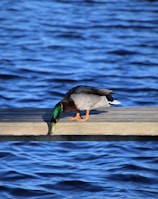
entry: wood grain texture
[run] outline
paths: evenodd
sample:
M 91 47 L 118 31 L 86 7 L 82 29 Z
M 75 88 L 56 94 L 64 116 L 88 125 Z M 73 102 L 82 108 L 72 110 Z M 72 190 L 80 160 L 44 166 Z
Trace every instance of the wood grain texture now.
M 131 107 L 127 108 L 109 108 L 104 110 L 98 111 L 91 111 L 90 117 L 89 121 L 82 123 L 74 121 L 70 121 L 67 119 L 75 113 L 67 114 L 63 114 L 60 120 L 57 125 L 56 131 L 54 132 L 54 136 L 71 135 L 98 135 L 102 136 L 113 135 L 130 136 L 128 135 L 151 136 L 158 136 L 158 107 Z M 47 135 L 51 109 L 33 109 L 30 108 L 26 109 L 0 109 L 0 136 L 10 135 L 15 136 L 30 136 L 34 136 Z M 82 114 L 84 117 L 84 112 Z

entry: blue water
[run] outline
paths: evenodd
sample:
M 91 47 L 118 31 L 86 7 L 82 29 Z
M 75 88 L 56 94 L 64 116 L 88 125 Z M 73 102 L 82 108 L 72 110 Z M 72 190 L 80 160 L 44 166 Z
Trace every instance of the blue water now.
M 100 0 L 43 0 L 23 0 L 17 1 L 1 0 L 0 23 L 0 108 L 21 108 L 25 107 L 40 108 L 51 108 L 62 98 L 64 93 L 72 87 L 81 84 L 103 87 L 114 90 L 114 97 L 122 102 L 122 106 L 158 106 L 158 100 L 158 6 L 158 2 L 153 0 L 130 1 L 128 0 L 112 1 Z M 158 177 L 158 147 L 157 142 L 119 141 L 115 142 L 0 142 L 0 198 L 57 198 L 76 199 L 80 198 L 95 199 L 126 199 L 157 198 Z
M 1 160 L 0 171 L 1 180 L 0 189 L 0 194 L 1 198 L 52 198 L 59 199 L 64 198 L 68 199 L 73 198 L 103 199 L 114 198 L 132 199 L 147 198 L 157 198 L 158 190 L 158 180 L 157 176 L 158 172 L 158 147 L 157 142 L 150 142 L 142 143 L 134 141 L 136 142 L 104 142 L 100 143 L 96 142 L 46 142 L 6 142 L 0 145 L 0 156 Z

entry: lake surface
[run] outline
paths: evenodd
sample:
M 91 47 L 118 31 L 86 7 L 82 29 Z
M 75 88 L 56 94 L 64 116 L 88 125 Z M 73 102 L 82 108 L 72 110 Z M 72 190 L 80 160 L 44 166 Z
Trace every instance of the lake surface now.
M 131 106 L 158 106 L 158 7 L 158 2 L 153 0 L 130 1 L 126 0 L 115 1 L 95 0 L 43 0 L 23 0 L 17 1 L 1 0 L 0 25 L 0 108 L 22 108 L 26 107 L 37 108 L 52 108 L 71 87 L 78 85 L 90 85 L 114 90 L 114 97 L 121 102 L 123 107 Z M 113 141 L 108 142 L 0 142 L 0 198 L 53 198 L 76 199 L 80 198 L 95 199 L 126 199 L 157 198 L 158 192 L 158 145 L 156 141 L 139 141 Z

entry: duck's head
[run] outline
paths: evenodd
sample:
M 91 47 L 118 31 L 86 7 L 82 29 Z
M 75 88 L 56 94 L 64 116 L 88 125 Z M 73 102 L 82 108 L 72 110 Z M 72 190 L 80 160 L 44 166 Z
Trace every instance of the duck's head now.
M 63 107 L 62 103 L 58 103 L 53 109 L 51 115 L 51 132 L 52 134 L 55 130 L 56 126 L 56 124 L 60 118 L 61 114 L 63 111 Z

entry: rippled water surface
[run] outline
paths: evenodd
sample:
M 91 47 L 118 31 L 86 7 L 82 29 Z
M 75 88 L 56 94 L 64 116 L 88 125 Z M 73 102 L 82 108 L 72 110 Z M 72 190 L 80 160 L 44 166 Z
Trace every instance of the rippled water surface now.
M 67 1 L 58 1 L 44 0 L 46 1 L 32 0 L 28 1 L 24 0 L 14 2 L 7 0 L 2 0 L 1 5 L 0 22 L 0 63 L 1 71 L 0 80 L 1 98 L 0 105 L 3 107 L 52 107 L 63 95 L 68 89 L 79 84 L 83 84 L 109 88 L 114 90 L 117 98 L 122 101 L 122 106 L 145 105 L 157 105 L 157 94 L 158 90 L 157 86 L 158 68 L 158 42 L 157 38 L 158 32 L 158 28 L 157 24 L 158 20 L 158 5 L 157 1 L 92 1 L 81 1 L 77 0 Z
M 65 92 L 72 87 L 81 84 L 103 87 L 114 90 L 114 97 L 121 101 L 123 106 L 158 106 L 158 6 L 158 2 L 153 0 L 130 1 L 126 0 L 115 1 L 97 0 L 43 0 L 23 0 L 17 1 L 1 0 L 0 23 L 0 108 L 7 108 L 37 107 L 50 108 L 60 100 Z M 158 177 L 158 151 L 157 142 L 121 141 L 123 142 L 1 142 L 0 147 L 0 198 L 57 198 L 76 199 L 80 198 L 97 199 L 115 198 L 124 199 L 157 198 Z
M 158 171 L 157 165 L 158 163 L 158 157 L 157 153 L 158 147 L 156 142 L 149 142 L 145 143 L 135 142 L 104 142 L 100 143 L 94 142 L 62 142 L 56 143 L 40 142 L 13 142 L 15 143 L 5 142 L 0 147 L 1 168 L 0 173 L 1 177 L 0 194 L 2 198 L 21 198 L 25 197 L 38 198 L 91 198 L 130 198 L 156 198 L 158 193 L 157 189 L 158 181 L 157 175 Z

